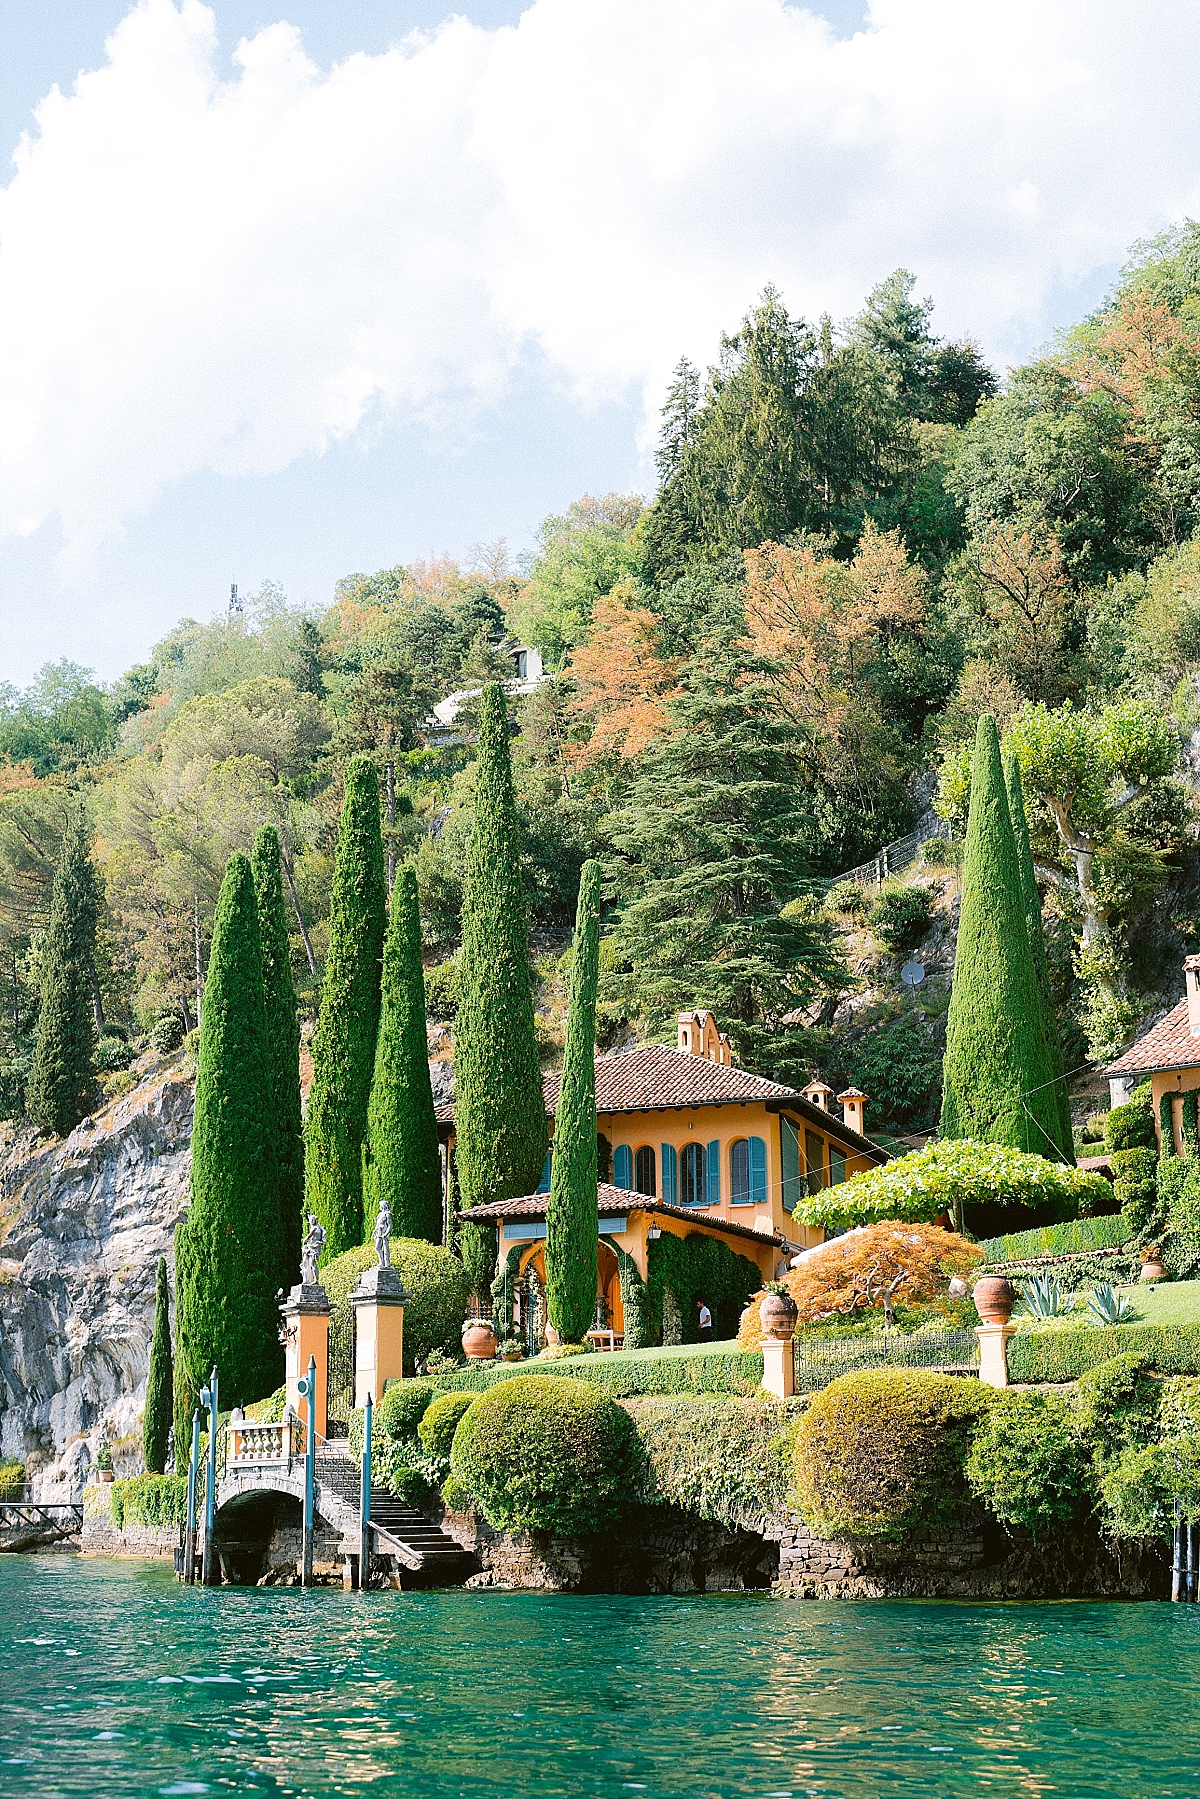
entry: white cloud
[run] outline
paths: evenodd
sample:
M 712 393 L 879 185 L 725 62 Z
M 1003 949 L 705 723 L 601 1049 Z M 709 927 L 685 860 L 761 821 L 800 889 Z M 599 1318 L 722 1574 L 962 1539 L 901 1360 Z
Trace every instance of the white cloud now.
M 192 472 L 272 473 L 353 433 L 414 416 L 451 441 L 502 392 L 518 358 L 536 344 L 582 401 L 640 390 L 651 408 L 682 350 L 703 362 L 763 284 L 774 280 L 795 310 L 850 312 L 875 280 L 903 262 L 938 299 L 942 328 L 974 331 L 994 355 L 1013 353 L 1042 334 L 1050 295 L 1120 258 L 1132 238 L 1200 208 L 1200 77 L 1193 0 L 1162 0 L 1133 14 L 1125 0 L 874 0 L 868 29 L 839 42 L 821 18 L 775 0 L 535 0 L 516 27 L 489 32 L 456 19 L 433 36 L 319 71 L 288 24 L 275 24 L 238 48 L 232 80 L 220 79 L 214 18 L 200 0 L 142 0 L 108 41 L 108 64 L 44 100 L 3 199 L 5 380 L 3 419 L 6 528 L 28 532 L 53 515 L 83 551 Z

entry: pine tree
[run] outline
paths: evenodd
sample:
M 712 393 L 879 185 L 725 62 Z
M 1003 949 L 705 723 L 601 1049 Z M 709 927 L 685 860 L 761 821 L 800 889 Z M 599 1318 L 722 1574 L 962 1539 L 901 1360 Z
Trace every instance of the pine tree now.
M 575 928 L 563 1070 L 555 1126 L 545 1252 L 548 1317 L 564 1342 L 580 1342 L 593 1321 L 597 1289 L 597 1121 L 595 1087 L 595 1035 L 599 956 L 600 866 L 589 860 L 582 870 Z
M 216 908 L 201 1027 L 192 1140 L 192 1200 L 186 1223 L 183 1284 L 177 1283 L 179 1335 L 193 1386 L 199 1388 L 215 1363 L 220 1373 L 222 1399 L 230 1405 L 253 1403 L 279 1386 L 283 1370 L 276 1297 L 280 1263 L 280 1224 L 269 1134 L 273 1113 L 265 1035 L 262 964 L 256 897 L 250 860 L 236 853 L 227 865 Z
M 1059 1031 L 1051 990 L 1043 924 L 1041 898 L 1038 891 L 1025 809 L 1020 768 L 1015 755 L 1006 752 L 1003 759 L 1007 797 L 1020 867 L 1029 945 L 1042 1006 L 1047 1054 L 1058 1106 L 1058 1124 L 1053 1152 L 1049 1147 L 1043 1152 L 1069 1164 L 1075 1161 L 1072 1120 Z
M 1059 1106 L 1042 1027 L 1042 1002 L 1029 944 L 1021 870 L 1009 809 L 995 719 L 985 714 L 979 720 L 974 756 L 969 818 L 962 879 L 962 901 L 946 1041 L 941 1136 L 1000 1142 L 1036 1155 L 1054 1154 L 1059 1124 Z
M 402 867 L 393 889 L 388 930 L 384 947 L 380 1017 L 363 1160 L 363 1182 L 366 1231 L 369 1236 L 383 1197 L 389 1202 L 395 1235 L 441 1243 L 443 1223 L 439 1149 L 428 1061 L 420 921 L 416 875 L 412 867 Z
M 474 824 L 468 849 L 462 912 L 461 991 L 455 1035 L 457 1178 L 464 1207 L 534 1192 L 545 1160 L 547 1125 L 534 1026 L 527 915 L 520 860 L 521 841 L 511 766 L 507 712 L 502 686 L 493 682 L 484 688 L 480 705 Z
M 291 963 L 291 950 L 283 888 L 280 842 L 275 827 L 263 826 L 256 836 L 252 859 L 263 966 L 264 1007 L 270 1110 L 268 1132 L 271 1165 L 276 1179 L 280 1226 L 280 1257 L 279 1284 L 286 1290 L 298 1280 L 303 1227 L 304 1151 L 299 1066 L 299 1026 Z
M 160 1258 L 157 1266 L 155 1311 L 150 1351 L 143 1425 L 143 1457 L 147 1472 L 165 1473 L 173 1407 L 173 1372 L 169 1310 L 170 1302 L 166 1259 Z
M 314 1071 L 305 1136 L 305 1206 L 319 1217 L 327 1233 L 326 1260 L 360 1244 L 363 1237 L 362 1160 L 378 1028 L 387 897 L 382 845 L 378 778 L 372 762 L 360 756 L 348 764 L 331 894 L 328 956 L 313 1050 Z
M 27 1092 L 27 1107 L 34 1124 L 66 1136 L 86 1114 L 95 1077 L 96 1035 L 93 996 L 94 947 L 99 913 L 99 883 L 89 855 L 89 838 L 85 818 L 80 811 L 68 823 L 53 884 L 49 918 L 43 946 L 43 973 L 37 1041 Z

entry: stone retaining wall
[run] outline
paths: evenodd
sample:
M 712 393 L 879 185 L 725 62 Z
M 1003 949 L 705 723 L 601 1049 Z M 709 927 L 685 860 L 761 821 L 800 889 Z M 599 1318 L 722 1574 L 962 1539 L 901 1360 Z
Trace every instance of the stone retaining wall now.
M 83 1493 L 84 1521 L 79 1547 L 81 1554 L 125 1558 L 171 1558 L 180 1539 L 178 1525 L 160 1527 L 141 1525 L 128 1517 L 119 1531 L 111 1515 L 111 1484 L 88 1484 Z

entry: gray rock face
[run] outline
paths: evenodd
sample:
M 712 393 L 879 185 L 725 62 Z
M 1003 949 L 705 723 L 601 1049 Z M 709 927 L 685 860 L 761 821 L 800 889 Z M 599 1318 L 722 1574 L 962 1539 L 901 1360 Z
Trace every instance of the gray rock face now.
M 33 1477 L 34 1496 L 47 1501 L 77 1501 L 103 1434 L 116 1440 L 140 1431 L 153 1321 L 156 1261 L 164 1253 L 172 1262 L 173 1230 L 188 1205 L 193 1082 L 171 1072 L 149 1077 L 95 1120 L 86 1120 L 65 1141 L 20 1137 L 0 1168 L 0 1216 L 13 1219 L 0 1247 L 0 1457 L 23 1459 L 40 1449 L 43 1460 Z

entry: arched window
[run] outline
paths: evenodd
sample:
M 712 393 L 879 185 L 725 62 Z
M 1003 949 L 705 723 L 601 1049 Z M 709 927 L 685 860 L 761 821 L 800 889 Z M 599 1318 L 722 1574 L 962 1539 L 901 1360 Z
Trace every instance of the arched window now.
M 703 1206 L 708 1203 L 707 1188 L 707 1156 L 705 1146 L 691 1142 L 682 1151 L 680 1157 L 680 1171 L 681 1203 L 686 1206 Z
M 613 1155 L 613 1183 L 616 1187 L 627 1190 L 633 1190 L 633 1160 L 631 1148 L 625 1144 L 620 1144 L 615 1149 Z
M 749 1157 L 749 1145 L 746 1139 L 735 1140 L 731 1147 L 730 1153 L 731 1191 L 731 1204 L 736 1205 L 747 1205 L 751 1204 Z
M 657 1192 L 656 1177 L 656 1155 L 652 1146 L 643 1146 L 637 1149 L 634 1160 L 634 1190 L 646 1196 L 655 1197 Z

